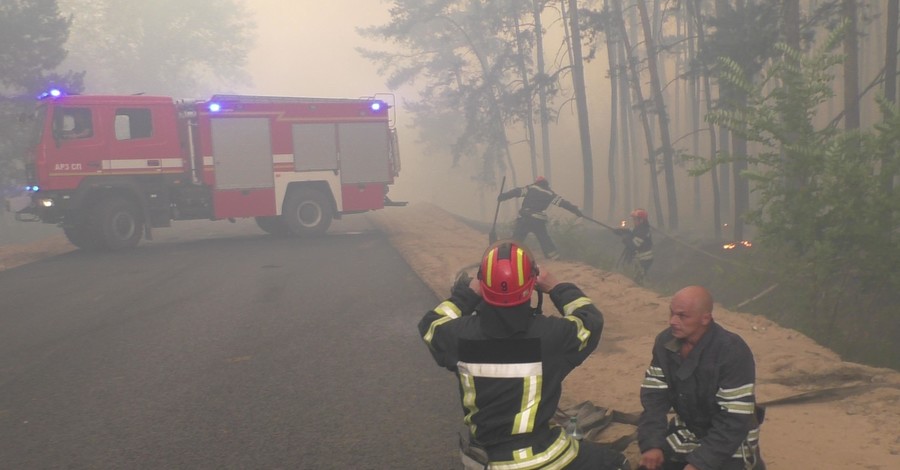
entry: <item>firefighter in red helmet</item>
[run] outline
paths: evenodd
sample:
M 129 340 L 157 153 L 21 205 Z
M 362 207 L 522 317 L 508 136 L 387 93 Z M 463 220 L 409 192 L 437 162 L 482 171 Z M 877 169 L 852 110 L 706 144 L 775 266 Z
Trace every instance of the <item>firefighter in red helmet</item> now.
M 622 470 L 630 468 L 623 454 L 594 442 L 579 442 L 551 422 L 558 407 L 564 378 L 597 348 L 603 327 L 603 316 L 580 289 L 572 283 L 561 282 L 537 265 L 528 249 L 514 240 L 501 240 L 490 246 L 484 254 L 475 280 L 463 271 L 453 285 L 449 298 L 425 314 L 418 325 L 419 332 L 438 365 L 456 373 L 460 386 L 460 397 L 469 431 L 467 443 L 461 443 L 465 468 L 549 468 Z M 559 317 L 542 315 L 540 308 L 543 293 L 547 295 L 560 313 Z M 537 307 L 532 305 L 534 290 L 538 293 Z
M 653 262 L 653 244 L 650 225 L 648 219 L 648 214 L 645 209 L 639 208 L 633 210 L 630 214 L 632 221 L 632 229 L 623 227 L 615 231 L 620 235 L 625 246 L 622 259 L 627 267 L 634 271 L 634 279 L 639 285 L 643 282 Z
M 550 259 L 559 259 L 559 254 L 557 249 L 548 232 L 546 225 L 548 217 L 546 211 L 550 205 L 555 205 L 567 210 L 578 217 L 582 217 L 582 213 L 578 207 L 558 195 L 550 188 L 548 180 L 542 176 L 538 176 L 534 183 L 507 191 L 498 195 L 498 201 L 503 201 L 508 199 L 522 197 L 523 201 L 514 228 L 513 239 L 523 242 L 529 233 L 533 233 L 537 239 L 545 256 Z

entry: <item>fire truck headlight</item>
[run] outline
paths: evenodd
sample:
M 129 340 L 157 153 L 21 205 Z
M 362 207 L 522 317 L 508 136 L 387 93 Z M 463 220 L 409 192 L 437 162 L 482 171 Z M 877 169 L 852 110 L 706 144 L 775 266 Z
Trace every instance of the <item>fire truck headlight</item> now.
M 51 199 L 41 199 L 37 202 L 41 207 L 48 208 L 53 207 L 55 202 Z

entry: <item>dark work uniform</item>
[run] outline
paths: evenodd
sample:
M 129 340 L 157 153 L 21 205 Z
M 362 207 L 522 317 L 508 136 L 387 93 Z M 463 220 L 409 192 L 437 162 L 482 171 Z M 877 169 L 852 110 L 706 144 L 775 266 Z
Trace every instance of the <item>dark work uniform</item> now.
M 622 236 L 622 240 L 625 246 L 625 261 L 630 263 L 636 260 L 640 268 L 636 275 L 636 280 L 639 284 L 646 275 L 650 268 L 653 262 L 653 244 L 651 232 L 651 228 L 648 222 L 637 225 L 632 229 L 619 229 Z
M 486 451 L 492 470 L 553 468 L 610 470 L 628 467 L 624 455 L 593 442 L 574 440 L 559 427 L 552 427 L 550 422 L 558 407 L 564 378 L 587 358 L 598 345 L 603 326 L 602 315 L 576 285 L 563 282 L 551 291 L 550 298 L 564 317 L 548 317 L 535 313 L 528 303 L 508 308 L 496 308 L 486 303 L 469 287 L 454 287 L 451 297 L 424 315 L 418 326 L 421 335 L 438 365 L 457 373 L 460 396 L 470 441 Z
M 553 259 L 559 259 L 559 254 L 546 228 L 547 218 L 546 209 L 551 205 L 555 205 L 567 210 L 580 217 L 582 212 L 576 206 L 555 193 L 545 184 L 534 183 L 523 187 L 515 188 L 500 195 L 497 200 L 502 201 L 516 197 L 524 197 L 516 222 L 512 238 L 522 243 L 529 233 L 534 233 L 546 258 Z
M 665 458 L 664 470 L 681 469 L 689 462 L 701 470 L 763 470 L 765 466 L 759 455 L 759 420 L 756 415 L 755 396 L 755 364 L 751 350 L 741 338 L 713 322 L 699 342 L 683 360 L 679 352 L 684 341 L 674 338 L 668 328 L 658 335 L 655 342 L 650 366 L 646 372 L 640 395 L 643 408 L 638 427 L 638 441 L 641 453 L 656 447 L 664 451 Z M 676 416 L 667 424 L 667 413 L 673 408 Z

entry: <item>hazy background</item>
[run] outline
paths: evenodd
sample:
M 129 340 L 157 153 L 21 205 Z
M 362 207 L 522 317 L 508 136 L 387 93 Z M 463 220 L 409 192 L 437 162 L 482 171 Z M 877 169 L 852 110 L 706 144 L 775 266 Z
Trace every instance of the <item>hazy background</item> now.
M 255 46 L 249 57 L 248 68 L 253 85 L 239 91 L 251 94 L 295 96 L 359 97 L 391 92 L 378 72 L 377 65 L 362 57 L 355 48 L 383 49 L 391 47 L 358 35 L 357 28 L 386 24 L 390 19 L 391 2 L 376 0 L 334 0 L 327 2 L 304 0 L 289 3 L 276 0 L 252 0 L 245 4 L 254 17 L 257 26 Z M 391 199 L 414 202 L 432 202 L 467 217 L 488 220 L 493 217 L 495 194 L 482 194 L 478 186 L 470 181 L 479 159 L 465 159 L 454 169 L 450 154 L 423 154 L 418 148 L 416 130 L 411 127 L 402 107 L 404 98 L 416 99 L 412 86 L 393 91 L 397 105 L 395 109 L 401 146 L 402 171 L 390 194 Z M 551 126 L 554 163 L 552 183 L 557 192 L 577 205 L 581 205 L 582 187 L 581 157 L 575 118 L 574 101 L 560 108 L 560 125 Z M 607 113 L 598 111 L 608 106 L 608 91 L 605 66 L 599 59 L 596 67 L 587 66 L 589 97 L 592 109 L 591 127 L 598 136 L 608 131 Z M 519 184 L 531 182 L 528 148 L 512 130 L 510 134 Z M 607 141 L 594 139 L 596 194 L 603 201 L 606 176 L 600 156 L 605 153 Z M 502 219 L 509 220 L 515 217 L 516 205 L 511 202 L 503 206 Z M 566 211 L 554 211 L 555 216 L 568 217 Z M 556 52 L 550 44 L 547 53 L 552 56 Z M 507 190 L 513 181 L 507 180 Z

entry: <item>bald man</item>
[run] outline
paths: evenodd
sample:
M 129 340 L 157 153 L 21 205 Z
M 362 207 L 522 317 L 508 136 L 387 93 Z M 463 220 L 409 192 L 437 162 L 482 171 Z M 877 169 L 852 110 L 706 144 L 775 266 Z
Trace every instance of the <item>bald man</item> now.
M 669 327 L 657 336 L 652 353 L 652 359 L 641 386 L 641 401 L 643 408 L 638 427 L 638 442 L 641 453 L 640 468 L 650 470 L 765 470 L 758 446 L 760 417 L 756 415 L 755 396 L 755 364 L 752 353 L 741 337 L 724 329 L 713 320 L 713 299 L 708 290 L 700 286 L 688 286 L 677 292 L 670 301 Z M 672 408 L 676 415 L 667 423 L 667 415 Z

